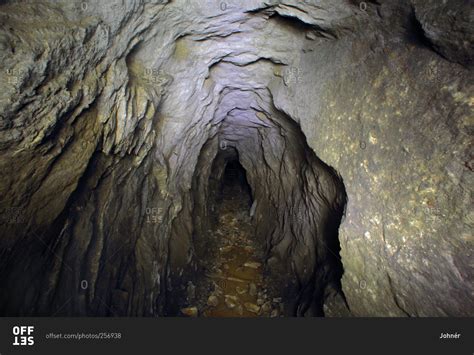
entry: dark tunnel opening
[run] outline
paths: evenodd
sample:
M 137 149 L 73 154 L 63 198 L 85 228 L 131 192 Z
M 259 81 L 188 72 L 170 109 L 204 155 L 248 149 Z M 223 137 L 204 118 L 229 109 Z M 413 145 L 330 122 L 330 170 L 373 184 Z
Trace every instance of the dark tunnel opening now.
M 237 209 L 250 209 L 253 201 L 252 197 L 251 188 L 247 180 L 246 171 L 238 160 L 238 159 L 227 161 L 221 181 L 220 195 L 217 201 L 222 205 L 227 199 L 235 203 L 234 206 Z
M 227 135 L 208 140 L 201 150 L 193 178 L 192 191 L 193 238 L 191 247 L 193 251 L 194 269 L 190 271 L 187 286 L 182 277 L 176 277 L 178 287 L 183 288 L 183 295 L 170 314 L 189 316 L 196 314 L 207 317 L 300 316 L 308 315 L 324 316 L 324 304 L 327 299 L 336 299 L 339 304 L 346 304 L 340 283 L 343 273 L 338 232 L 347 199 L 344 185 L 338 173 L 318 158 L 309 146 L 300 126 L 289 117 L 281 114 L 278 125 L 261 127 L 227 124 L 222 127 Z

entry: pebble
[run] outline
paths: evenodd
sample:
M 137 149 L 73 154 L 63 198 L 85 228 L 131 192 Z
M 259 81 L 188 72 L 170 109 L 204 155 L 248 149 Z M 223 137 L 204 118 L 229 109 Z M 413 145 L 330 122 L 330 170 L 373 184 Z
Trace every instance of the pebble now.
M 234 295 L 230 295 L 226 294 L 225 297 L 226 298 L 233 300 L 234 302 L 238 302 L 238 297 Z
M 249 286 L 249 294 L 250 296 L 254 296 L 257 295 L 257 288 L 255 284 L 254 283 L 250 283 Z
M 239 282 L 244 283 L 245 281 L 241 279 L 233 277 L 227 277 L 226 279 L 230 281 Z
M 238 286 L 236 288 L 236 292 L 241 295 L 246 293 L 248 291 L 246 290 L 245 289 Z
M 195 299 L 196 295 L 196 288 L 192 282 L 188 282 L 187 288 L 186 293 L 187 291 L 187 297 L 188 301 L 193 301 Z
M 261 265 L 261 263 L 255 262 L 247 262 L 243 264 L 245 265 L 243 266 L 254 269 L 258 269 Z
M 235 308 L 237 305 L 238 298 L 236 296 L 226 295 L 225 296 L 225 303 L 228 308 L 231 309 Z
M 258 299 L 257 300 L 257 305 L 261 306 L 262 305 L 264 304 L 264 300 L 260 298 Z
M 250 312 L 254 313 L 258 313 L 260 311 L 260 307 L 259 306 L 249 302 L 245 302 L 247 303 L 244 303 L 245 308 Z
M 189 307 L 181 309 L 181 312 L 185 315 L 191 317 L 197 317 L 198 313 L 198 311 L 197 307 Z
M 232 309 L 236 307 L 237 305 L 235 303 L 228 299 L 225 299 L 225 303 L 227 307 L 227 308 Z
M 269 302 L 265 302 L 261 307 L 262 312 L 267 313 L 269 313 L 272 309 L 271 304 Z
M 270 317 L 274 318 L 279 316 L 279 311 L 276 309 L 275 309 L 271 312 Z
M 209 297 L 207 301 L 207 304 L 212 307 L 216 307 L 219 303 L 219 301 L 217 297 L 213 295 L 209 296 Z
M 221 252 L 226 253 L 232 250 L 232 246 L 230 244 L 229 246 L 221 247 L 219 249 Z

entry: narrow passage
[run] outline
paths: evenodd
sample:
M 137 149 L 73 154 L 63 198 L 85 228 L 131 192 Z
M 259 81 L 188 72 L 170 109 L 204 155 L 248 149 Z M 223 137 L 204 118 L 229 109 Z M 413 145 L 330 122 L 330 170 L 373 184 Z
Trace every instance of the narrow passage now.
M 269 286 L 269 281 L 264 277 L 263 268 L 263 256 L 255 239 L 254 228 L 250 214 L 252 204 L 250 188 L 245 177 L 245 171 L 237 161 L 232 161 L 227 164 L 223 180 L 222 195 L 214 215 L 215 224 L 210 236 L 212 248 L 209 252 L 212 256 L 206 266 L 204 275 L 197 286 L 199 298 L 197 302 L 200 315 L 210 317 L 276 317 L 283 313 L 283 305 L 280 297 L 273 292 Z

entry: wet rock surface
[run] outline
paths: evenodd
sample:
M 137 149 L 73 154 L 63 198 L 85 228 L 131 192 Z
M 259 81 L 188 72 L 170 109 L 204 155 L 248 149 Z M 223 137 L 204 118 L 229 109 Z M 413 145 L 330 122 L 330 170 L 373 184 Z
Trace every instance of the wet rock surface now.
M 474 314 L 472 213 L 473 41 L 472 4 L 467 1 L 245 1 L 177 1 L 111 0 L 102 2 L 46 1 L 3 1 L 0 5 L 0 286 L 0 315 L 31 315 L 158 316 L 164 315 L 291 316 L 464 316 Z M 230 209 L 218 210 L 218 193 L 227 163 L 238 160 L 245 170 L 252 200 L 243 213 Z

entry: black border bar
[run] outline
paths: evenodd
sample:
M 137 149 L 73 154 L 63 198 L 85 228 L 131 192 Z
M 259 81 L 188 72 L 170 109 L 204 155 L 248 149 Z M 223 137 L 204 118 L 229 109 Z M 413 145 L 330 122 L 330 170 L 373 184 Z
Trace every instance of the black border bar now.
M 79 354 L 83 355 L 98 354 L 163 354 L 170 355 L 186 353 L 194 355 L 214 353 L 225 354 L 231 353 L 252 354 L 258 351 L 263 355 L 278 353 L 291 354 L 343 354 L 348 355 L 365 354 L 425 354 L 470 355 L 474 354 L 474 318 L 299 318 L 251 319 L 153 318 L 6 318 L 0 318 L 0 355 L 21 354 Z M 22 336 L 26 336 L 26 326 L 33 326 L 34 345 L 13 345 L 15 338 L 14 332 L 24 331 Z M 459 334 L 459 338 L 440 339 L 441 333 Z M 58 334 L 69 337 L 82 335 L 83 339 L 72 338 L 59 340 Z M 92 339 L 93 336 L 102 338 Z

